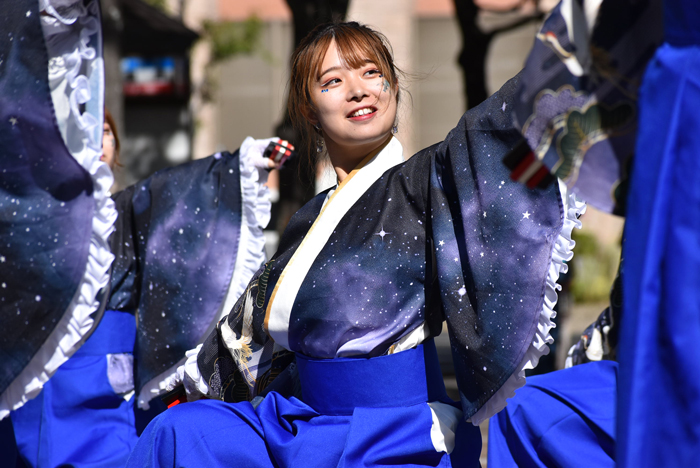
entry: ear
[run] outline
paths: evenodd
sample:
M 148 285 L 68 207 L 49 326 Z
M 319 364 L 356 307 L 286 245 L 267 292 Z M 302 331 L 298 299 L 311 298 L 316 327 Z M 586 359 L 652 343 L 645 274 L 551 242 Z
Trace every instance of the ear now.
M 306 116 L 307 120 L 314 126 L 318 126 L 318 120 L 316 112 L 312 110 L 309 110 L 307 115 Z

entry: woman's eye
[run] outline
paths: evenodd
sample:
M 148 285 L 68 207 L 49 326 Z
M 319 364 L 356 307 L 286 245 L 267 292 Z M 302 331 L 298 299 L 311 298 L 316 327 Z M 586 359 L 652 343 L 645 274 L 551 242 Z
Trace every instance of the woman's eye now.
M 326 87 L 330 85 L 334 84 L 340 81 L 339 79 L 335 78 L 333 79 L 331 79 L 321 85 L 322 87 Z
M 377 76 L 382 75 L 381 71 L 380 71 L 376 69 L 372 69 L 365 72 L 365 75 L 372 76 Z

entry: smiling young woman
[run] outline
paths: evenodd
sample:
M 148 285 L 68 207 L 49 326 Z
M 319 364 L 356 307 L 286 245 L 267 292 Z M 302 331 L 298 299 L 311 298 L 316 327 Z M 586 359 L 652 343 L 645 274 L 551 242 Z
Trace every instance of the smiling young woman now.
M 331 24 L 317 29 L 303 40 L 292 59 L 291 89 L 289 103 L 289 111 L 294 123 L 301 131 L 310 148 L 316 144 L 316 138 L 323 138 L 329 156 L 340 182 L 363 158 L 389 140 L 396 118 L 399 93 L 398 71 L 394 64 L 388 43 L 382 35 L 356 23 Z
M 511 181 L 501 160 L 521 139 L 510 117 L 518 76 L 485 102 L 466 113 L 444 141 L 404 160 L 402 145 L 392 136 L 400 85 L 388 45 L 382 35 L 356 22 L 321 25 L 304 40 L 293 56 L 289 112 L 311 146 L 322 137 L 339 180 L 338 186 L 318 195 L 294 215 L 280 241 L 279 250 L 252 279 L 242 297 L 198 350 L 190 353 L 179 375 L 190 399 L 211 399 L 175 406 L 149 424 L 132 455 L 129 466 L 215 466 L 227 464 L 255 467 L 288 466 L 479 466 L 480 436 L 475 426 L 503 408 L 515 389 L 524 384 L 524 368 L 533 367 L 547 349 L 561 259 L 569 259 L 570 234 L 578 208 L 554 186 L 537 192 Z M 445 392 L 433 339 L 441 332 L 444 320 L 448 325 L 461 403 L 450 401 Z
M 356 68 L 344 63 L 340 55 L 335 40 L 328 48 L 321 66 L 322 71 L 312 89 L 312 97 L 315 109 L 309 116 L 309 121 L 320 129 L 330 158 L 340 181 L 367 155 L 389 139 L 396 115 L 397 103 L 396 95 L 390 86 L 386 86 L 387 81 L 375 63 L 368 62 Z

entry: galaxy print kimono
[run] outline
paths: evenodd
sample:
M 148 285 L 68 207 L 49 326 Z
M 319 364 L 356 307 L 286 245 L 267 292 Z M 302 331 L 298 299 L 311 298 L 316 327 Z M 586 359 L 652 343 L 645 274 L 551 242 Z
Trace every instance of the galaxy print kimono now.
M 556 284 L 563 260 L 570 257 L 570 232 L 575 223 L 575 210 L 562 201 L 557 185 L 545 190 L 531 190 L 510 180 L 501 159 L 521 138 L 512 125 L 510 111 L 518 76 L 480 106 L 466 113 L 444 141 L 421 151 L 404 162 L 401 144 L 393 137 L 378 153 L 367 157 L 339 186 L 315 197 L 292 217 L 282 237 L 276 254 L 257 272 L 232 310 L 186 364 L 188 378 L 211 397 L 231 401 L 250 400 L 262 394 L 294 361 L 294 352 L 315 358 L 372 357 L 401 352 L 439 334 L 446 319 L 464 416 L 477 424 L 502 408 L 506 400 L 524 381 L 524 368 L 535 366 L 540 355 L 547 352 Z
M 232 154 L 226 151 L 160 171 L 115 195 L 119 216 L 111 242 L 115 258 L 111 279 L 111 293 L 107 309 L 136 314 L 138 322 L 136 341 L 137 356 L 135 373 L 139 408 L 148 409 L 150 400 L 164 393 L 165 385 L 184 361 L 185 352 L 201 343 L 244 291 L 249 280 L 265 260 L 263 226 L 267 225 L 270 215 L 269 191 L 265 186 L 267 171 L 258 169 L 253 165 L 254 146 L 266 146 L 269 140 L 254 140 L 248 136 L 239 150 Z
M 108 242 L 117 214 L 109 193 L 114 178 L 106 163 L 100 160 L 101 151 L 104 89 L 99 5 L 97 1 L 62 1 L 59 13 L 49 2 L 19 0 L 3 3 L 0 20 L 3 39 L 0 43 L 0 277 L 0 327 L 3 331 L 0 343 L 0 420 L 38 394 L 51 375 L 81 346 L 99 322 L 107 297 L 109 273 L 113 258 Z M 40 15 L 40 2 L 49 14 Z

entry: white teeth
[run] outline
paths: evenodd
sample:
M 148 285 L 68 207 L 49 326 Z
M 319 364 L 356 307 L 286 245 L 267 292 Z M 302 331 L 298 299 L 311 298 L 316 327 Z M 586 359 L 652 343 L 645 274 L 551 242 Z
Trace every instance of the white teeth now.
M 363 115 L 368 114 L 373 112 L 374 111 L 370 108 L 365 108 L 357 111 L 352 114 L 351 117 L 354 117 Z

